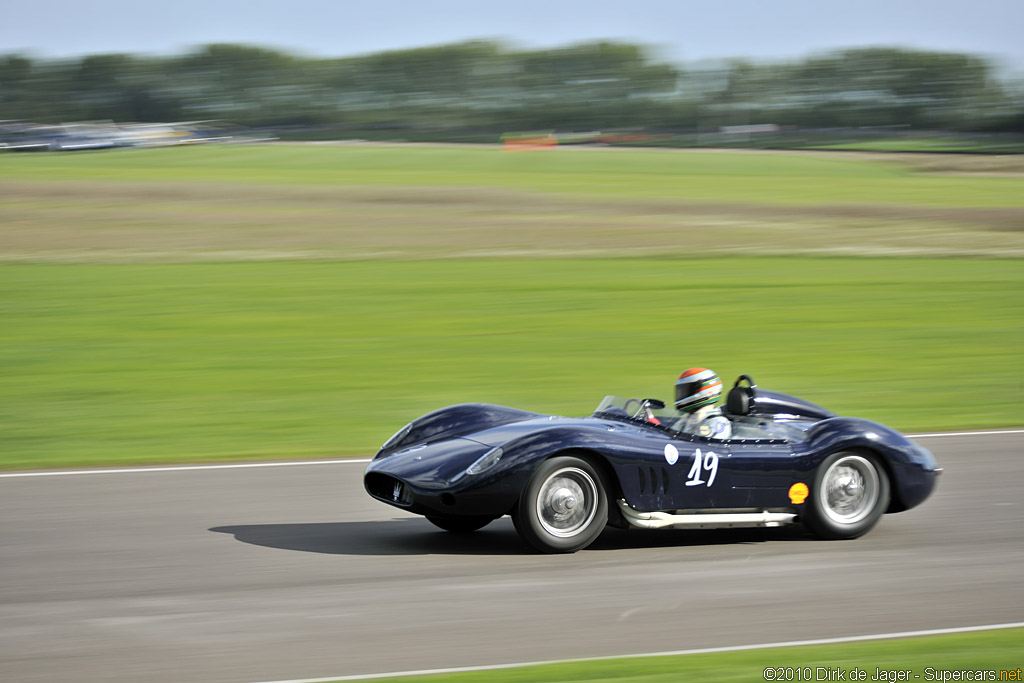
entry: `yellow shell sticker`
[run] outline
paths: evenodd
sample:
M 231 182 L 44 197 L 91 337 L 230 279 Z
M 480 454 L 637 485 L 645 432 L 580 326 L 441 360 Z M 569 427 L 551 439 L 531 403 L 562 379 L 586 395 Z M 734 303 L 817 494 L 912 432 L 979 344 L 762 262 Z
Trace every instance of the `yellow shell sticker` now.
M 809 494 L 809 490 L 806 484 L 799 482 L 791 486 L 788 493 L 790 501 L 796 505 L 803 504 Z

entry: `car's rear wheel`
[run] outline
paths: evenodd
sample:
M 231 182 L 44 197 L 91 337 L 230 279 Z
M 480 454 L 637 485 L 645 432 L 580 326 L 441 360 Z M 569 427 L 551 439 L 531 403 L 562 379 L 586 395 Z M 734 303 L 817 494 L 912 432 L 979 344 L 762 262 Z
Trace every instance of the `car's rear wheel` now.
M 573 456 L 558 456 L 545 461 L 537 468 L 523 492 L 512 516 L 515 527 L 522 538 L 535 549 L 548 553 L 569 553 L 577 551 L 592 543 L 605 527 L 608 517 L 608 497 L 599 471 L 587 461 Z
M 827 539 L 852 539 L 864 534 L 877 523 L 888 507 L 890 498 L 890 485 L 886 470 L 876 455 L 865 452 L 843 451 L 828 456 L 818 468 L 804 520 L 805 526 L 818 536 Z
M 426 519 L 437 527 L 446 531 L 457 533 L 469 533 L 481 529 L 496 518 L 488 516 L 465 516 L 453 517 L 427 516 Z

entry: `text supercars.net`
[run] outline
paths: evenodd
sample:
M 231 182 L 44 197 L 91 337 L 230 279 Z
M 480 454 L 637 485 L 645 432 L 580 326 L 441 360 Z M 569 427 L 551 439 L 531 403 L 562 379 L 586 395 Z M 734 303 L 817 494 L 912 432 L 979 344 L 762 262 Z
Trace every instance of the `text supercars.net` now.
M 853 667 L 849 668 L 835 667 L 767 667 L 762 674 L 765 681 L 803 682 L 808 681 L 883 681 L 887 682 L 920 680 L 945 682 L 954 681 L 987 682 L 1022 681 L 1022 669 L 939 669 L 928 666 L 919 671 L 912 669 L 867 668 Z

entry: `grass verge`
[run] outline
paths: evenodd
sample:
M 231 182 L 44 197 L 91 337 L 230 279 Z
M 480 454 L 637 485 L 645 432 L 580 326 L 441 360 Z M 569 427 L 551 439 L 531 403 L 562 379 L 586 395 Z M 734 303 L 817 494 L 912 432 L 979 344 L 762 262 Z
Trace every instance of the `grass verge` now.
M 382 682 L 449 683 L 561 683 L 591 681 L 623 683 L 666 683 L 680 681 L 699 681 L 707 683 L 726 683 L 774 680 L 779 681 L 888 681 L 905 680 L 935 681 L 966 680 L 1021 681 L 1021 654 L 1024 649 L 1024 629 L 1006 629 L 971 633 L 876 641 L 687 655 L 612 659 L 449 674 L 377 679 Z
M 369 455 L 406 420 L 451 403 L 479 400 L 556 414 L 587 415 L 605 394 L 667 397 L 677 373 L 691 365 L 711 366 L 727 380 L 744 371 L 765 387 L 799 395 L 842 413 L 868 417 L 908 431 L 1017 426 L 1023 411 L 1024 269 L 1013 259 L 726 259 L 527 259 L 146 265 L 0 265 L 0 467 L 12 468 Z

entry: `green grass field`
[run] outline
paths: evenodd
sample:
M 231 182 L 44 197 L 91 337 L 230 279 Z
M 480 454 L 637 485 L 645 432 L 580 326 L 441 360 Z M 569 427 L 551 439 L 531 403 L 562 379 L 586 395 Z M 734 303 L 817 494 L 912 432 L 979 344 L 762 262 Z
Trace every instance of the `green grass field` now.
M 529 191 L 636 198 L 662 198 L 789 205 L 827 203 L 912 204 L 945 207 L 1024 207 L 1024 177 L 947 177 L 922 174 L 906 163 L 881 163 L 831 154 L 607 149 L 561 149 L 543 152 L 506 152 L 499 147 L 342 145 L 334 146 L 285 144 L 261 147 L 214 146 L 149 150 L 127 150 L 82 154 L 0 154 L 0 179 L 63 181 L 92 180 L 97 181 L 222 182 L 316 186 L 438 186 L 464 188 L 501 188 Z
M 725 379 L 749 371 L 763 386 L 804 396 L 840 412 L 872 418 L 906 430 L 1009 426 L 1021 424 L 1024 320 L 1024 269 L 1019 261 L 855 259 L 545 260 L 396 261 L 150 265 L 0 266 L 0 306 L 5 324 L 0 332 L 0 451 L 5 467 L 114 463 L 368 455 L 397 428 L 420 413 L 460 401 L 484 401 L 561 414 L 588 414 L 605 393 L 667 397 L 678 372 L 691 365 L 713 366 Z
M 1024 407 L 1024 262 L 1013 258 L 970 259 L 962 255 L 1024 256 L 1024 181 L 1014 160 L 1002 159 L 998 176 L 975 172 L 984 161 L 957 158 L 928 173 L 914 162 L 826 155 L 600 150 L 513 153 L 487 148 L 283 145 L 0 156 L 0 468 L 368 455 L 397 428 L 418 414 L 459 401 L 487 401 L 558 414 L 586 415 L 606 393 L 667 397 L 677 373 L 691 365 L 713 366 L 726 380 L 745 371 L 766 386 L 910 431 L 1022 425 Z M 867 258 L 872 254 L 936 254 L 946 258 Z
M 1016 157 L 591 149 L 509 152 L 497 147 L 317 145 L 275 145 L 259 147 L 219 147 L 0 155 L 0 263 L 168 263 L 255 260 L 375 260 L 494 257 L 611 256 L 676 257 L 749 255 L 1024 256 L 1024 161 Z
M 680 681 L 699 681 L 703 683 L 741 683 L 771 680 L 784 681 L 844 680 L 885 681 L 909 680 L 934 681 L 970 680 L 1021 681 L 1021 654 L 1024 644 L 1024 628 L 992 631 L 892 640 L 673 656 L 613 659 L 461 673 L 377 679 L 383 683 L 561 683 L 601 681 L 611 683 L 674 683 Z M 844 678 L 829 678 L 830 670 L 833 676 L 842 671 Z
M 806 145 L 808 149 L 896 152 L 958 153 L 997 154 L 1020 154 L 1024 149 L 1024 144 L 1018 139 L 999 140 L 1001 139 L 961 137 L 948 137 L 918 138 L 890 138 L 836 142 L 825 144 Z

